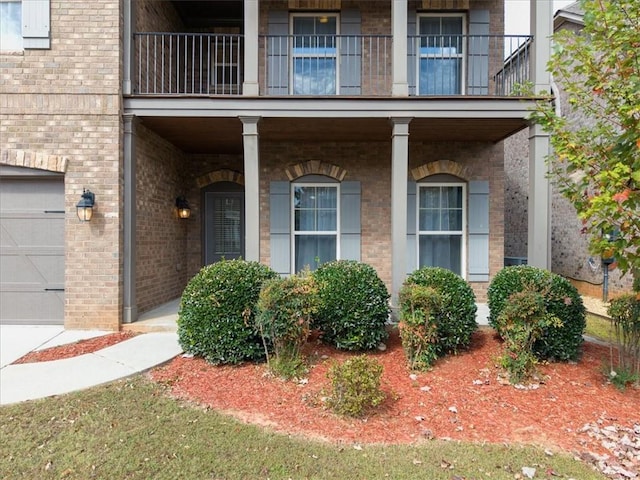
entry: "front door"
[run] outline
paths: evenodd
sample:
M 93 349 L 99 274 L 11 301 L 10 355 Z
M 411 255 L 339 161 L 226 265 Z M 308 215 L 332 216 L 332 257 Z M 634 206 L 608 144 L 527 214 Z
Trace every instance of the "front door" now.
M 205 192 L 204 229 L 204 264 L 207 265 L 218 261 L 224 258 L 228 260 L 244 257 L 244 192 L 234 188 L 235 191 L 225 191 L 232 188 L 216 187 L 211 190 Z

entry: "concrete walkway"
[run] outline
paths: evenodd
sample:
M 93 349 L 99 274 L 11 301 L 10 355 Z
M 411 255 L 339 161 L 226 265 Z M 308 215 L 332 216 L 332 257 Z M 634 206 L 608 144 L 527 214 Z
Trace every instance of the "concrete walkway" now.
M 111 332 L 81 332 L 65 331 L 60 327 L 35 327 L 1 326 L 0 333 L 2 356 L 2 365 L 0 369 L 0 405 L 57 395 L 87 388 L 139 373 L 166 362 L 182 352 L 176 332 L 157 332 L 140 335 L 93 353 L 55 361 L 11 365 L 10 363 L 30 351 L 104 334 Z

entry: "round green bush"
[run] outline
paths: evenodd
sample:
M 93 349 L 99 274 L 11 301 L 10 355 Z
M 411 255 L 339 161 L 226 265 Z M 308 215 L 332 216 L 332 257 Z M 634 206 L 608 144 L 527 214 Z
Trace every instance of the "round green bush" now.
M 538 359 L 564 361 L 577 359 L 583 342 L 583 334 L 586 326 L 585 309 L 582 300 L 575 287 L 566 279 L 558 275 L 543 269 L 531 266 L 523 265 L 504 268 L 495 275 L 488 289 L 488 305 L 490 309 L 489 324 L 500 333 L 497 320 L 511 295 L 528 287 L 535 289 L 544 296 L 548 313 L 556 317 L 561 321 L 562 326 L 552 325 L 545 328 L 542 334 L 535 343 L 533 349 Z
M 455 353 L 461 347 L 466 347 L 470 344 L 472 335 L 478 326 L 476 320 L 476 299 L 472 289 L 463 278 L 449 270 L 438 267 L 422 267 L 409 275 L 403 285 L 407 286 L 413 284 L 433 288 L 439 295 L 439 307 L 436 312 L 432 313 L 430 321 L 436 324 L 436 331 L 435 350 L 438 356 L 451 352 Z
M 351 260 L 338 260 L 321 265 L 313 274 L 319 289 L 320 306 L 311 326 L 322 331 L 322 340 L 340 349 L 356 351 L 374 349 L 389 336 L 385 326 L 389 318 L 390 310 L 388 302 L 389 294 L 386 287 L 372 267 L 366 264 Z
M 265 354 L 262 338 L 255 331 L 254 320 L 259 293 L 264 282 L 278 275 L 269 268 L 259 263 L 242 260 L 224 260 L 204 267 L 189 281 L 182 295 L 178 319 L 178 330 L 179 342 L 186 353 L 200 356 L 212 363 L 239 363 L 246 360 L 259 360 L 264 358 Z

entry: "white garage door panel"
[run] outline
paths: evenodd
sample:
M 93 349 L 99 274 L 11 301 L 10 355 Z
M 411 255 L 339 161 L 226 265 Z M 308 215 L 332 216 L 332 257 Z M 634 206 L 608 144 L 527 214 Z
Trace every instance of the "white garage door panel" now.
M 64 183 L 62 178 L 13 178 L 1 177 L 0 182 L 0 323 L 62 324 L 64 315 Z
M 21 291 L 17 292 L 9 291 L 2 291 L 0 294 L 0 316 L 5 324 L 28 324 L 32 325 L 49 324 L 61 324 L 63 320 L 64 310 L 64 292 L 50 291 L 44 292 L 40 289 L 33 291 Z
M 48 248 L 55 247 L 64 248 L 64 215 L 59 213 L 41 213 L 37 214 L 25 215 L 6 213 L 3 216 L 3 232 L 0 238 L 0 247 L 17 247 L 24 249 L 29 247 Z

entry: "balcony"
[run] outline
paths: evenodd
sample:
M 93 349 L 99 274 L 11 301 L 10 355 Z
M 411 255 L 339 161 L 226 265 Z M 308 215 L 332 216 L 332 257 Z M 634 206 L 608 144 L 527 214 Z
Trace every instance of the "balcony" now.
M 392 53 L 393 36 L 383 35 L 264 35 L 259 37 L 258 76 L 260 96 L 363 97 L 390 97 L 392 93 L 393 70 Z M 408 37 L 406 62 L 410 96 L 431 97 L 470 96 L 496 97 L 518 94 L 517 86 L 529 81 L 529 54 L 530 36 L 464 35 L 427 35 Z M 242 94 L 244 58 L 244 36 L 238 35 L 175 33 L 136 33 L 134 37 L 135 69 L 132 80 L 135 96 L 233 96 Z

